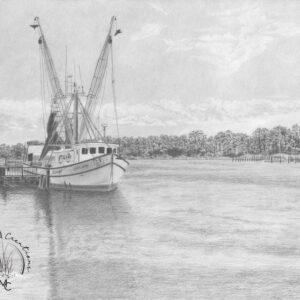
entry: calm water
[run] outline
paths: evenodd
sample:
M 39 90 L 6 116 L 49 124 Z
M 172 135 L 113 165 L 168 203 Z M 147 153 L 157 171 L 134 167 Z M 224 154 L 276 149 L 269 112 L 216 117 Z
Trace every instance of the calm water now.
M 11 233 L 30 248 L 32 272 L 13 278 L 12 291 L 6 292 L 0 286 L 0 299 L 207 299 L 300 299 L 300 164 L 236 163 L 225 161 L 132 161 L 128 172 L 115 192 L 104 194 L 49 192 L 26 188 L 0 189 L 0 231 Z

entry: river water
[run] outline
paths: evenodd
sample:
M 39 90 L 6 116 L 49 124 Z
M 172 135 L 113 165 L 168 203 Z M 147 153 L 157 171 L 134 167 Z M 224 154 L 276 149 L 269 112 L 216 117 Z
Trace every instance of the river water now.
M 31 188 L 0 188 L 0 230 L 4 233 L 9 232 L 30 249 L 31 270 L 12 279 L 11 291 L 5 291 L 0 285 L 0 299 L 167 299 L 300 299 L 300 164 L 272 164 L 260 162 L 233 163 L 229 161 L 149 160 L 145 161 L 132 161 L 127 173 L 116 191 L 102 194 L 84 193 L 47 192 Z

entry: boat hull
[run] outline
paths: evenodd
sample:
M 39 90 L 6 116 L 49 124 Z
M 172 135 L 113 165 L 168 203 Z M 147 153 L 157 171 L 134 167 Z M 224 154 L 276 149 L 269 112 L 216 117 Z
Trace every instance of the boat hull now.
M 116 189 L 118 183 L 126 171 L 129 164 L 126 160 L 115 155 L 105 155 L 103 156 L 99 156 L 92 159 L 72 164 L 59 167 L 46 169 L 46 168 L 41 169 L 41 179 L 40 188 L 48 188 L 64 190 L 94 191 L 110 191 Z

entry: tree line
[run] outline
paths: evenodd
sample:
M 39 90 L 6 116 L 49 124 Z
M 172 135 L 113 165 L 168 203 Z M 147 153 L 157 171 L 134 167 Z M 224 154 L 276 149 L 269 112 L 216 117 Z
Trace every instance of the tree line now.
M 235 133 L 229 130 L 219 132 L 213 136 L 208 136 L 201 130 L 195 130 L 185 135 L 165 135 L 142 137 L 122 137 L 119 139 L 107 137 L 107 143 L 119 143 L 122 155 L 128 158 L 132 158 L 136 157 L 141 158 L 178 157 L 214 157 L 227 156 L 231 157 L 249 154 L 257 154 L 270 155 L 278 153 L 295 154 L 300 154 L 300 126 L 296 124 L 289 128 L 281 126 L 277 126 L 271 129 L 263 128 L 258 128 L 250 135 L 243 133 Z M 25 150 L 24 144 L 19 143 L 11 146 L 4 144 L 0 144 L 0 157 L 11 159 L 21 159 Z
M 243 133 L 236 133 L 229 130 L 219 132 L 213 136 L 208 136 L 201 130 L 195 130 L 185 135 L 166 135 L 142 137 L 123 137 L 118 141 L 117 139 L 109 138 L 109 142 L 119 142 L 123 154 L 128 157 L 141 157 L 145 158 L 168 157 L 178 157 L 182 156 L 187 157 L 214 157 L 227 156 L 231 157 L 249 154 L 257 154 L 270 155 L 278 153 L 296 154 L 300 154 L 300 126 L 296 124 L 289 128 L 281 126 L 277 126 L 271 129 L 263 128 L 258 128 L 250 135 Z

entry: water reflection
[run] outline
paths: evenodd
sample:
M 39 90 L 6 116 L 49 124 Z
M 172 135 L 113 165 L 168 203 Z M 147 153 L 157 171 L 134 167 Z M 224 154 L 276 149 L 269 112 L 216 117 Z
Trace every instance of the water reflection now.
M 50 290 L 50 299 L 66 299 L 74 297 L 74 292 L 78 295 L 91 291 L 88 299 L 98 299 L 116 291 L 113 287 L 115 283 L 113 279 L 119 277 L 121 272 L 127 272 L 126 276 L 130 281 L 130 266 L 124 266 L 124 256 L 131 252 L 129 240 L 131 228 L 131 221 L 128 216 L 130 212 L 126 199 L 120 190 L 109 193 L 98 194 L 92 193 L 71 193 L 51 191 L 49 192 L 37 190 L 34 192 L 35 208 L 35 223 L 43 223 L 48 228 L 49 254 L 48 267 Z M 117 291 L 117 296 L 123 294 L 122 288 Z
M 0 190 L 1 195 L 1 199 L 3 199 L 4 204 L 6 204 L 7 198 L 7 188 L 3 186 Z
M 32 259 L 32 270 L 18 282 L 14 280 L 14 290 L 10 299 L 191 299 L 245 299 L 245 291 L 255 291 L 254 298 L 270 299 L 274 298 L 295 299 L 300 293 L 300 286 L 295 279 L 299 277 L 299 234 L 300 190 L 300 165 L 238 164 L 227 162 L 149 161 L 137 161 L 132 164 L 118 191 L 105 194 L 50 192 L 26 188 L 0 189 L 0 230 L 11 233 L 29 246 Z

